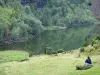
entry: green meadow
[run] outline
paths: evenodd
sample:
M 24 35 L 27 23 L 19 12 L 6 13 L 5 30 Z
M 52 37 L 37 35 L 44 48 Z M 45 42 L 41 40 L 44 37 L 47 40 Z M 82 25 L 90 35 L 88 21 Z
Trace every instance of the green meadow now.
M 79 58 L 76 57 L 77 53 L 77 52 L 74 53 L 58 54 L 58 56 L 50 55 L 52 56 L 46 55 L 41 55 L 33 56 L 27 59 L 29 59 L 29 60 L 21 62 L 15 61 L 3 63 L 0 64 L 0 75 L 99 75 L 100 73 L 100 59 L 99 56 L 100 58 L 99 54 L 98 56 L 93 56 L 91 57 L 93 61 L 93 67 L 91 69 L 78 71 L 77 69 L 76 71 L 76 65 L 84 65 L 84 62 L 86 58 L 86 56 L 82 56 Z M 15 52 L 11 51 L 10 50 L 10 54 L 9 51 L 4 51 L 6 52 L 0 52 L 0 54 L 5 54 L 5 57 L 7 54 L 8 58 L 9 61 L 14 60 L 19 60 L 19 59 L 21 60 L 25 59 L 25 58 L 23 54 L 25 53 L 14 51 Z

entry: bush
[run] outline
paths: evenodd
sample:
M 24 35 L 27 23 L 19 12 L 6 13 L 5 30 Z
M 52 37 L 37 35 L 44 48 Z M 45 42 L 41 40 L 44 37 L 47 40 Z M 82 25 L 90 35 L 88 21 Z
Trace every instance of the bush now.
M 52 55 L 57 55 L 57 51 L 54 51 L 52 48 L 52 47 L 45 46 L 44 51 L 45 54 Z
M 49 55 L 53 55 L 57 56 L 57 51 L 51 51 L 51 54 Z
M 88 45 L 88 43 L 86 41 L 83 45 L 83 47 L 87 47 Z
M 48 47 L 46 46 L 44 50 L 45 54 L 46 54 L 50 55 L 52 50 L 52 47 Z
M 100 36 L 98 36 L 94 39 L 96 40 L 100 40 Z
M 91 43 L 92 46 L 96 43 L 95 40 L 92 40 Z
M 98 49 L 100 47 L 97 45 L 92 46 L 96 49 Z
M 29 57 L 32 57 L 33 54 L 31 53 L 29 53 Z
M 56 53 L 63 53 L 65 51 L 61 49 L 56 51 L 58 52 Z
M 84 52 L 86 50 L 83 48 L 84 47 L 80 48 L 80 52 Z

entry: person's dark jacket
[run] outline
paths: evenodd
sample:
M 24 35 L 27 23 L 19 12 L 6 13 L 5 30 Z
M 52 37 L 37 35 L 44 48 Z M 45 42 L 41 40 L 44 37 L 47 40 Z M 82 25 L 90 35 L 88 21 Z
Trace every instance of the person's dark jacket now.
M 85 63 L 90 64 L 92 64 L 92 62 L 89 56 L 85 61 Z

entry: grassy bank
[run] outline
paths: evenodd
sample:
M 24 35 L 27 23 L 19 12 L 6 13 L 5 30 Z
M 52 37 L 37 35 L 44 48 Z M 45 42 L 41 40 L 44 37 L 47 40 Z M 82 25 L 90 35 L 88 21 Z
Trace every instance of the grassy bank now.
M 18 61 L 22 60 L 27 59 L 29 55 L 28 54 L 27 52 L 21 51 L 0 51 L 0 63 L 5 62 Z
M 99 56 L 93 56 L 91 57 L 93 61 L 93 66 L 94 64 L 93 68 L 92 68 L 88 70 L 80 71 L 76 71 L 75 66 L 81 64 L 79 65 L 84 65 L 84 61 L 86 57 L 83 56 L 79 58 L 76 58 L 76 54 L 72 54 L 68 53 L 66 54 L 61 54 L 57 56 L 52 56 L 44 55 L 38 56 L 34 56 L 30 58 L 29 59 L 28 61 L 20 62 L 15 61 L 13 62 L 4 63 L 0 64 L 0 75 L 100 75 L 99 68 L 100 70 L 100 67 L 97 65 L 99 65 L 99 61 L 97 60 L 100 60 Z

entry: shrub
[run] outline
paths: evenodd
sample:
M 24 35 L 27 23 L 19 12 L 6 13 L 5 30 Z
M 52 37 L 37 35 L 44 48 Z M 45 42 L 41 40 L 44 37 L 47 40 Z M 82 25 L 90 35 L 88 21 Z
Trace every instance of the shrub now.
M 96 36 L 95 40 L 100 40 L 100 36 Z
M 50 55 L 52 50 L 52 47 L 47 47 L 46 45 L 45 50 L 45 54 L 46 54 Z
M 52 55 L 57 55 L 57 51 L 54 51 L 52 48 L 52 47 L 45 46 L 44 51 L 45 54 Z
M 87 47 L 88 45 L 88 43 L 86 41 L 83 45 L 83 47 Z
M 63 53 L 65 51 L 61 49 L 56 51 L 58 52 L 56 53 Z
M 31 56 L 33 55 L 30 51 L 29 56 L 29 57 L 33 57 Z
M 51 55 L 53 55 L 57 56 L 57 51 L 51 51 Z
M 95 40 L 91 40 L 91 44 L 92 46 L 96 43 Z
M 83 46 L 81 49 L 80 47 L 80 52 L 84 52 L 85 50 Z
M 98 49 L 100 47 L 97 45 L 92 46 L 96 49 Z

